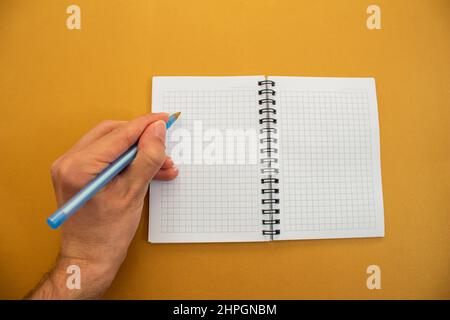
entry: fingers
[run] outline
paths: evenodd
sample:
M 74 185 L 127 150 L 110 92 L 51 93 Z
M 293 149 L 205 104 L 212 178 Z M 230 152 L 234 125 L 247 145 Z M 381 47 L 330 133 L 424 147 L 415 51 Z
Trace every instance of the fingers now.
M 127 170 L 123 175 L 123 179 L 126 180 L 129 185 L 139 189 L 148 184 L 158 172 L 164 164 L 168 167 L 174 166 L 172 161 L 166 159 L 165 148 L 166 124 L 164 121 L 159 120 L 148 126 L 140 137 L 138 145 L 138 152 L 136 157 Z M 162 174 L 162 176 L 167 176 L 167 174 Z
M 178 175 L 178 168 L 175 167 L 173 160 L 169 157 L 167 156 L 163 164 L 160 169 L 156 174 L 153 179 L 167 181 L 175 179 Z
M 147 127 L 152 123 L 153 123 L 161 119 L 165 129 L 165 124 L 168 120 L 168 114 L 164 113 L 158 113 L 156 114 L 150 114 L 142 116 L 126 123 L 109 133 L 95 141 L 85 148 L 83 152 L 92 156 L 100 162 L 107 164 L 113 161 L 135 143 L 136 143 Z
M 175 179 L 178 175 L 179 173 L 178 168 L 174 167 L 172 167 L 168 169 L 162 169 L 158 171 L 154 177 L 154 179 L 158 180 L 162 180 L 167 181 Z
M 161 168 L 162 169 L 168 169 L 174 166 L 174 163 L 172 159 L 168 156 L 167 156 Z
M 87 146 L 96 140 L 111 132 L 126 123 L 126 121 L 105 120 L 100 123 L 88 132 L 83 136 L 81 138 L 69 151 L 73 152 L 74 151 L 78 151 Z

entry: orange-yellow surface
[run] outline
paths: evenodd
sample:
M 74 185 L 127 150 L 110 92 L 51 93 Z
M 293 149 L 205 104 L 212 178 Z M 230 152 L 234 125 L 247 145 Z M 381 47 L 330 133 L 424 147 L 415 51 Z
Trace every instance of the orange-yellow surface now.
M 45 219 L 55 208 L 49 172 L 50 164 L 91 127 L 105 119 L 130 119 L 149 111 L 151 107 L 151 76 L 156 75 L 233 75 L 368 76 L 376 78 L 379 108 L 386 238 L 301 241 L 261 243 L 150 245 L 147 241 L 147 208 L 127 258 L 106 298 L 370 298 L 450 298 L 450 2 L 446 0 L 376 1 L 381 9 L 382 30 L 369 30 L 366 26 L 368 0 L 331 1 L 231 0 L 224 1 L 78 0 L 67 1 L 1 0 L 0 6 L 0 298 L 21 298 L 52 264 L 58 249 L 60 235 L 45 224 Z M 382 275 L 382 290 L 368 290 L 366 286 L 366 267 L 372 264 L 380 265 Z M 81 30 L 67 30 L 66 25 L 66 7 L 73 3 L 81 7 Z

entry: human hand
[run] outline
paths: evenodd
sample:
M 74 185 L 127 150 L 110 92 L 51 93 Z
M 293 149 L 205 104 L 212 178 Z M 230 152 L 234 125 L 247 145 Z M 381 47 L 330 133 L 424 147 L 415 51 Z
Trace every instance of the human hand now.
M 105 121 L 94 128 L 84 136 L 65 154 L 54 162 L 51 173 L 58 206 L 62 205 L 86 184 L 138 140 L 138 152 L 133 162 L 90 200 L 74 215 L 67 220 L 61 227 L 62 236 L 61 251 L 55 267 L 38 289 L 32 294 L 30 298 L 95 298 L 101 296 L 111 283 L 124 259 L 139 222 L 146 192 L 151 179 L 172 180 L 178 175 L 178 171 L 170 158 L 165 155 L 165 142 L 167 113 L 145 115 L 129 122 L 121 121 Z M 80 267 L 82 283 L 80 290 L 68 290 L 65 283 L 67 266 L 76 264 Z

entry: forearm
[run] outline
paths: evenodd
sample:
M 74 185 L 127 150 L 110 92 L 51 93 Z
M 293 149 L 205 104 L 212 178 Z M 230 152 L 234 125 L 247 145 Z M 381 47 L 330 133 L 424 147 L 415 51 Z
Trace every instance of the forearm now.
M 113 263 L 109 264 L 88 262 L 84 260 L 64 257 L 59 257 L 53 269 L 47 274 L 43 278 L 38 286 L 31 292 L 27 295 L 26 299 L 40 300 L 45 299 L 96 299 L 102 296 L 113 280 L 117 272 L 118 267 Z M 73 269 L 77 269 L 76 274 Z M 75 285 L 79 283 L 79 288 Z

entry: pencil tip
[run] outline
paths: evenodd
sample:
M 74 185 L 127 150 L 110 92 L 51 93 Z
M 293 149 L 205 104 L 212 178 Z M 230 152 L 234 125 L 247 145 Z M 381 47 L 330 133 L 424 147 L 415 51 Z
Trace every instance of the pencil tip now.
M 180 117 L 181 112 L 176 112 L 174 115 L 175 119 L 178 119 L 179 115 Z

